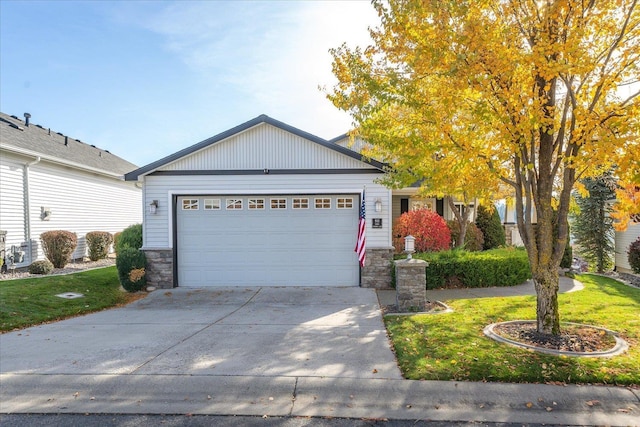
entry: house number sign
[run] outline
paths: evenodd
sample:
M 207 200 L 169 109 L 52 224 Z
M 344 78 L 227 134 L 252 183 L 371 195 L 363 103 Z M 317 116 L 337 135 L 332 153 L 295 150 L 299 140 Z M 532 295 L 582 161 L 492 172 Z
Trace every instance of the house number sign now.
M 382 218 L 372 218 L 372 228 L 382 228 Z

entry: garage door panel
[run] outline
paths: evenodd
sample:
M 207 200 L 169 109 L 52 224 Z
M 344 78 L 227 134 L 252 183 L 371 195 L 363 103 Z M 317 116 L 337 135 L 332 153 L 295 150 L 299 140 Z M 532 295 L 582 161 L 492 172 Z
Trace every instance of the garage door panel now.
M 182 198 L 178 198 L 177 224 L 178 282 L 181 286 L 272 285 L 329 286 L 357 286 L 359 279 L 359 269 L 354 248 L 358 221 L 358 195 L 323 195 L 315 196 L 189 196 L 184 198 L 199 200 L 199 210 L 181 210 Z M 205 198 L 221 198 L 221 210 L 203 210 Z M 226 199 L 242 199 L 243 210 L 226 210 Z M 309 209 L 293 209 L 293 198 L 309 198 Z M 316 209 L 313 202 L 316 197 L 331 200 L 331 209 Z M 353 199 L 352 209 L 337 209 L 337 197 Z M 250 199 L 265 199 L 265 209 L 248 209 Z M 270 203 L 271 199 L 286 199 L 286 209 L 272 209 Z

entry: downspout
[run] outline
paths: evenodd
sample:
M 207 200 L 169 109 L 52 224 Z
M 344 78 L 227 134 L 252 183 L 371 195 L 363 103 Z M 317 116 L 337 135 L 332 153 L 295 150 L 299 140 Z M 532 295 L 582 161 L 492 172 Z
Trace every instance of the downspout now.
M 31 236 L 30 204 L 29 179 L 29 168 L 34 165 L 40 162 L 41 160 L 40 156 L 37 156 L 35 160 L 27 163 L 26 162 L 23 168 L 23 193 L 24 205 L 25 227 L 25 238 L 28 243 L 29 261 L 30 265 L 33 261 L 33 248 Z

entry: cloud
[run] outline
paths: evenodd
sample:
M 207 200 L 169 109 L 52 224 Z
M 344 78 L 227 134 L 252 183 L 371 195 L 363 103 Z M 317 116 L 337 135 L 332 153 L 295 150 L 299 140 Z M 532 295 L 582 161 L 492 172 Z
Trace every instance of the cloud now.
M 351 46 L 369 44 L 367 27 L 376 24 L 377 17 L 369 2 L 351 1 L 261 2 L 187 2 L 171 3 L 159 10 L 137 17 L 139 25 L 163 37 L 166 49 L 186 64 L 199 77 L 202 91 L 210 91 L 213 97 L 223 84 L 229 96 L 242 98 L 240 105 L 251 111 L 259 111 L 324 137 L 332 137 L 347 130 L 350 122 L 348 115 L 335 109 L 318 89 L 318 85 L 331 87 L 334 79 L 331 73 L 331 59 L 328 50 L 346 41 Z

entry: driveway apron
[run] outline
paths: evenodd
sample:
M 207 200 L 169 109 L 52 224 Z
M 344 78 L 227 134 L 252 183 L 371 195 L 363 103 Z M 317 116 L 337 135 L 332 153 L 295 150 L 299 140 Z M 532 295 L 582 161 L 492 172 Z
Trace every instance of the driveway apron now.
M 389 345 L 375 292 L 369 289 L 353 288 L 311 288 L 289 287 L 235 288 L 181 288 L 155 291 L 144 299 L 124 307 L 0 335 L 0 370 L 1 374 L 118 375 L 171 375 L 295 377 L 330 377 L 376 379 L 400 379 L 401 375 Z

